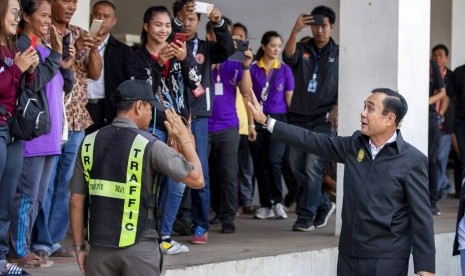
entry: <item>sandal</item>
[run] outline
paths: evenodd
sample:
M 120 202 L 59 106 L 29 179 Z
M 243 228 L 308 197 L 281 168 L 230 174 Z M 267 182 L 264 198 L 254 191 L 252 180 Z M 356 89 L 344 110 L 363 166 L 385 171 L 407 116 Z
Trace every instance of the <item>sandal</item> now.
M 29 252 L 25 257 L 19 258 L 10 258 L 8 261 L 13 264 L 15 264 L 20 267 L 29 268 L 40 267 L 42 262 L 42 259 L 38 256 L 32 252 Z
M 51 256 L 52 257 L 76 257 L 76 255 L 74 251 L 68 250 L 62 247 L 52 253 Z
M 6 271 L 0 272 L 0 275 L 32 275 L 21 268 L 13 264 L 7 263 L 5 266 Z

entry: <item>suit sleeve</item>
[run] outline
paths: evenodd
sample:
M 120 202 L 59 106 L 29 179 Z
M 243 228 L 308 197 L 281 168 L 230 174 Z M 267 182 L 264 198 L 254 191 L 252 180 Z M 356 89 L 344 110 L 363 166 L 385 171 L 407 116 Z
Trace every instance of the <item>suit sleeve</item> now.
M 278 121 L 276 121 L 271 138 L 280 141 L 292 146 L 297 147 L 305 151 L 333 161 L 343 163 L 344 159 L 344 156 L 350 147 L 352 137 L 331 137 L 325 134 L 316 133 L 303 128 Z
M 416 165 L 413 167 L 405 180 L 405 188 L 410 211 L 411 225 L 411 229 L 413 238 L 412 243 L 412 251 L 415 273 L 420 271 L 435 272 L 435 251 L 434 232 L 433 225 L 434 225 L 429 197 L 428 184 L 427 158 L 422 156 L 417 160 L 411 163 Z

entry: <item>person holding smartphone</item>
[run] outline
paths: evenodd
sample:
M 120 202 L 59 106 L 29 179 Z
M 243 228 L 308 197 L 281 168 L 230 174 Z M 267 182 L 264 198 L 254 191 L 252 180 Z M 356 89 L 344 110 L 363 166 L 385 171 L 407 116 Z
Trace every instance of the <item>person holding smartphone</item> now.
M 295 88 L 288 114 L 288 123 L 330 136 L 334 136 L 337 124 L 338 76 L 338 69 L 339 47 L 331 37 L 336 19 L 335 13 L 331 8 L 324 6 L 318 6 L 312 10 L 311 14 L 300 14 L 297 19 L 283 51 L 283 61 L 290 66 L 295 78 Z M 289 147 L 289 161 L 296 180 L 302 192 L 298 194 L 296 211 L 297 219 L 292 228 L 293 231 L 310 231 L 325 226 L 328 218 L 335 209 L 335 205 L 330 200 L 327 194 L 322 193 L 322 181 L 324 162 L 322 158 L 310 153 L 305 152 L 296 147 Z M 313 37 L 307 42 L 297 42 L 297 34 L 309 28 Z
M 62 37 L 58 33 L 55 27 L 51 25 L 51 4 L 44 0 L 21 0 L 24 11 L 23 17 L 19 24 L 22 31 L 16 42 L 20 50 L 27 50 L 30 46 L 35 44 L 35 49 L 41 60 L 36 69 L 36 79 L 31 86 L 31 90 L 41 94 L 46 101 L 48 110 L 46 116 L 47 120 L 50 125 L 50 132 L 23 143 L 24 162 L 12 206 L 13 213 L 10 228 L 11 261 L 25 267 L 37 265 L 48 267 L 54 263 L 48 259 L 52 252 L 52 243 L 40 239 L 40 246 L 37 242 L 35 246 L 30 243 L 34 225 L 37 217 L 45 218 L 43 207 L 51 176 L 55 156 L 61 154 L 61 140 L 63 132 L 63 92 L 70 93 L 74 84 L 73 68 L 62 68 L 63 64 L 72 64 L 74 60 L 74 48 L 71 52 L 70 58 L 62 64 Z M 50 33 L 51 47 L 47 46 L 43 41 L 43 37 Z M 41 235 L 45 232 L 40 228 L 37 235 Z
M 18 24 L 21 18 L 22 11 L 18 0 L 5 0 L 0 2 L 0 109 L 5 109 L 0 112 L 0 222 L 0 275 L 17 274 L 25 274 L 27 273 L 17 266 L 7 262 L 6 256 L 9 252 L 9 248 L 7 238 L 11 217 L 11 205 L 16 189 L 23 161 L 22 141 L 14 138 L 10 134 L 7 120 L 14 115 L 16 104 L 22 76 L 25 75 L 26 79 L 26 85 L 31 85 L 35 78 L 35 71 L 36 67 L 39 62 L 39 58 L 33 48 L 30 47 L 20 53 L 14 43 L 14 37 L 16 36 Z
M 165 118 L 164 110 L 173 108 L 187 123 L 190 119 L 191 111 L 188 100 L 188 94 L 200 86 L 201 77 L 197 69 L 195 61 L 191 52 L 187 50 L 185 42 L 177 41 L 168 42 L 172 31 L 171 22 L 171 13 L 163 6 L 152 6 L 146 10 L 143 19 L 143 27 L 141 35 L 141 47 L 128 62 L 128 75 L 137 79 L 147 80 L 151 83 L 156 100 L 153 122 L 149 128 L 160 140 L 167 142 L 168 134 L 164 124 Z M 162 239 L 160 246 L 163 253 L 171 255 L 189 251 L 188 247 L 171 239 L 172 228 L 182 197 L 186 185 L 166 176 L 163 181 L 161 187 L 159 205 L 160 210 L 159 227 L 159 233 Z
M 93 7 L 91 17 L 93 21 L 98 20 L 102 21 L 98 29 L 98 33 L 102 36 L 102 41 L 98 47 L 98 51 L 103 63 L 101 74 L 98 80 L 89 79 L 88 84 L 88 102 L 86 107 L 94 123 L 86 129 L 86 135 L 111 123 L 116 115 L 116 111 L 112 99 L 113 94 L 119 84 L 128 79 L 127 66 L 128 61 L 133 54 L 132 49 L 125 44 L 119 41 L 111 34 L 113 27 L 117 24 L 118 20 L 116 14 L 116 6 L 109 1 L 103 0 L 95 3 Z

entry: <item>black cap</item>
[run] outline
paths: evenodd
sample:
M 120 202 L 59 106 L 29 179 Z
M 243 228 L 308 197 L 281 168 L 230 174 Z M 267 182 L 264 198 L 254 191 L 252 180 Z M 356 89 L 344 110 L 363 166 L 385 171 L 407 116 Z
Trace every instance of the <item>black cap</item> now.
M 128 101 L 135 101 L 139 100 L 146 101 L 150 102 L 154 107 L 156 100 L 152 88 L 151 84 L 147 81 L 134 79 L 130 79 L 123 82 L 118 86 L 115 95 L 115 102 Z

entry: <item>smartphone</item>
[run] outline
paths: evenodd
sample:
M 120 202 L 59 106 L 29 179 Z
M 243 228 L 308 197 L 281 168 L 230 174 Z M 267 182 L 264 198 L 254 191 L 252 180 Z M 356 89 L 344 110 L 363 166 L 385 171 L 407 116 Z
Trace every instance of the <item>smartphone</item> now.
M 33 34 L 31 38 L 31 41 L 30 46 L 35 49 L 36 47 L 37 40 L 37 36 Z
M 198 13 L 209 15 L 212 11 L 214 7 L 213 5 L 208 3 L 202 2 L 197 2 L 196 0 L 195 12 Z
M 72 43 L 72 35 L 70 32 L 63 37 L 62 48 L 62 59 L 64 60 L 68 59 L 70 55 L 69 48 Z
M 323 25 L 324 23 L 324 16 L 322 15 L 312 15 L 308 14 L 310 15 L 306 15 L 304 16 L 308 17 L 312 16 L 313 20 L 313 22 L 305 25 Z
M 245 61 L 247 58 L 244 53 L 249 47 L 249 41 L 245 40 L 234 40 L 235 42 L 235 52 L 228 58 L 231 60 L 241 61 Z
M 173 42 L 179 41 L 181 42 L 185 42 L 187 37 L 187 34 L 185 33 L 175 33 L 174 37 Z
M 92 22 L 91 27 L 90 25 L 89 33 L 92 37 L 96 37 L 102 25 L 103 21 L 103 20 L 94 19 Z

